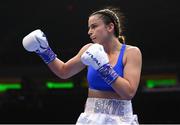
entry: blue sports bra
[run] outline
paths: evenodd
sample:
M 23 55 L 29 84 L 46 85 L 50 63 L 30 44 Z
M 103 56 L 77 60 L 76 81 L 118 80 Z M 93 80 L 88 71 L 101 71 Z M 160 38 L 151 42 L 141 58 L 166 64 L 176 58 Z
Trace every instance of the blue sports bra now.
M 87 81 L 88 79 L 89 88 L 97 90 L 108 91 L 114 91 L 112 87 L 107 84 L 101 77 L 97 71 L 90 66 L 88 66 Z M 124 68 L 123 63 L 122 59 L 123 61 L 123 56 L 125 51 L 126 45 L 127 44 L 122 44 L 122 45 L 118 59 L 118 60 L 116 64 L 113 68 L 118 74 L 119 76 L 123 77 L 123 70 Z

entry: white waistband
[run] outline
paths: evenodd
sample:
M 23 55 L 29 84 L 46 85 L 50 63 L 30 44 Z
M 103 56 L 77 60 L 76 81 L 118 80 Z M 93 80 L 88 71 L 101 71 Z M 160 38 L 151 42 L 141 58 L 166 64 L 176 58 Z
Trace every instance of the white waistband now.
M 85 112 L 92 113 L 101 113 L 114 115 L 123 116 L 129 116 L 133 115 L 132 104 L 130 100 L 122 100 L 112 99 L 96 98 L 88 98 L 86 102 L 85 111 Z

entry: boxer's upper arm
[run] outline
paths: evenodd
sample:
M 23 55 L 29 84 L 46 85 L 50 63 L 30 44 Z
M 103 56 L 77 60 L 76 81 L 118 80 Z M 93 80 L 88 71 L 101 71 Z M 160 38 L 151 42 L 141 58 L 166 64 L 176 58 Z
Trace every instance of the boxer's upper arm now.
M 137 89 L 140 79 L 141 71 L 142 63 L 142 59 L 141 50 L 140 52 L 139 48 L 135 47 L 133 47 L 129 49 L 126 55 L 127 59 L 126 57 L 126 64 L 124 66 L 124 78 L 129 81 L 130 84 L 134 92 L 135 93 Z
M 63 68 L 65 68 L 65 72 L 68 72 L 69 76 L 70 77 L 76 74 L 82 70 L 86 67 L 81 61 L 81 55 L 85 52 L 83 51 L 87 50 L 87 48 L 92 44 L 88 44 L 84 46 L 83 46 L 76 56 L 75 56 L 65 63 L 65 67 Z

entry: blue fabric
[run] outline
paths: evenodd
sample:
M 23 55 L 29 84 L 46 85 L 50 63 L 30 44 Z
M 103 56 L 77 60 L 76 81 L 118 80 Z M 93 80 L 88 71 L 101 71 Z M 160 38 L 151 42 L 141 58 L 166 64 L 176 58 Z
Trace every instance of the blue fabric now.
M 98 90 L 107 91 L 114 91 L 113 88 L 109 85 L 103 80 L 98 72 L 99 71 L 96 71 L 93 67 L 89 66 L 88 69 L 87 78 L 89 86 L 89 88 Z M 126 46 L 124 43 L 121 48 L 117 63 L 116 64 L 113 68 L 119 76 L 123 77 L 123 70 L 124 68 L 122 58 L 123 60 L 123 57 Z
M 48 64 L 54 60 L 57 56 L 52 50 L 49 46 L 43 53 L 41 53 L 37 51 L 36 52 L 42 59 L 46 64 Z
M 114 82 L 118 77 L 119 76 L 113 68 L 108 62 L 107 64 L 105 64 L 102 66 L 97 70 L 99 73 L 101 77 L 108 85 L 112 85 Z

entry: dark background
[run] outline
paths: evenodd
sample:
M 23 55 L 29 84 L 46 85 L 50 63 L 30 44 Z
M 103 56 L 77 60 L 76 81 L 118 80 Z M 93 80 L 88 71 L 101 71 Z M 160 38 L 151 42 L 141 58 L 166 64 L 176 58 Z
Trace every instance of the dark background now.
M 8 0 L 0 2 L 0 81 L 8 81 L 19 80 L 23 85 L 23 89 L 19 91 L 13 90 L 0 94 L 0 123 L 75 123 L 80 113 L 83 111 L 85 100 L 87 96 L 87 87 L 82 87 L 82 78 L 85 78 L 86 70 L 65 81 L 72 81 L 75 83 L 75 87 L 70 90 L 49 90 L 44 87 L 44 81 L 48 80 L 63 81 L 55 76 L 47 67 L 36 54 L 25 51 L 22 45 L 22 40 L 25 35 L 36 29 L 41 29 L 46 35 L 49 41 L 51 47 L 61 60 L 66 61 L 78 53 L 79 49 L 90 41 L 87 34 L 88 29 L 87 24 L 88 16 L 93 10 L 101 8 L 105 6 L 114 6 L 120 8 L 126 17 L 125 24 L 126 29 L 123 34 L 125 35 L 127 44 L 137 46 L 141 49 L 143 57 L 142 79 L 136 95 L 133 100 L 134 113 L 138 114 L 140 124 L 141 123 L 180 123 L 179 115 L 180 109 L 180 100 L 179 81 L 175 87 L 161 88 L 151 91 L 146 91 L 144 88 L 144 84 L 143 78 L 148 75 L 161 76 L 168 77 L 167 73 L 173 75 L 179 79 L 180 66 L 179 49 L 180 8 L 178 0 L 137 0 L 135 1 L 125 0 L 54 0 L 50 1 L 34 0 L 29 1 L 17 0 L 12 1 Z

